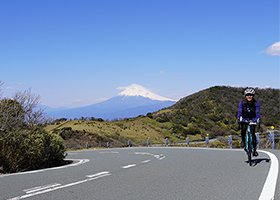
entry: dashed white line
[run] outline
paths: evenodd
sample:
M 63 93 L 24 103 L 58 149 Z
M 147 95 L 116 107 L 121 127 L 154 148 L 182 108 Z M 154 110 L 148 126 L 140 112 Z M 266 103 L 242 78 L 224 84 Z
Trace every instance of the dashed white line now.
M 144 161 L 140 162 L 142 163 L 147 163 L 151 161 L 152 160 L 146 160 Z
M 139 155 L 146 155 L 153 156 L 155 155 L 147 152 L 134 152 L 134 154 Z
M 137 164 L 129 164 L 131 165 L 122 166 L 123 169 L 127 169 L 133 167 L 137 166 L 135 165 Z
M 95 177 L 109 174 L 111 173 L 107 171 L 103 171 L 105 172 L 102 172 L 90 175 L 86 175 L 86 177 L 92 178 Z
M 42 190 L 49 189 L 47 188 L 51 188 L 62 185 L 58 183 L 53 183 L 55 184 L 52 184 L 41 186 L 36 187 L 28 189 L 22 190 L 27 194 L 35 192 Z

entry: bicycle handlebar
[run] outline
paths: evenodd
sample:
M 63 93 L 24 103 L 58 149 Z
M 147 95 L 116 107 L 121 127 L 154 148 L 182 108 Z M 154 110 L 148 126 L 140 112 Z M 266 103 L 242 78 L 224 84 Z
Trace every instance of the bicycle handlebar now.
M 249 125 L 257 125 L 257 123 L 256 122 L 248 121 L 243 121 Z
M 246 120 L 242 120 L 241 122 L 246 123 L 250 125 L 257 125 L 259 123 L 255 122 Z
M 249 125 L 257 125 L 257 123 L 255 122 L 249 122 Z

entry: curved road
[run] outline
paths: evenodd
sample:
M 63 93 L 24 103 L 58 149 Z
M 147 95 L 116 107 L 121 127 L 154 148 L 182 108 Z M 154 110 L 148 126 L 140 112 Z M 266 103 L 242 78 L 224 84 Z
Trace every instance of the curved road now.
M 156 200 L 187 199 L 191 200 L 202 199 L 216 200 L 257 199 L 261 200 L 274 198 L 275 199 L 280 199 L 279 175 L 279 169 L 280 151 L 274 151 L 268 152 L 262 151 L 259 152 L 259 157 L 255 158 L 255 164 L 251 168 L 246 162 L 246 154 L 241 150 L 182 148 L 167 147 L 163 148 L 132 148 L 78 151 L 68 152 L 68 159 L 75 159 L 75 163 L 62 167 L 36 171 L 0 176 L 0 199 L 30 199 L 51 200 L 55 199 L 66 200 L 78 199 L 85 200 L 136 200 L 145 199 Z

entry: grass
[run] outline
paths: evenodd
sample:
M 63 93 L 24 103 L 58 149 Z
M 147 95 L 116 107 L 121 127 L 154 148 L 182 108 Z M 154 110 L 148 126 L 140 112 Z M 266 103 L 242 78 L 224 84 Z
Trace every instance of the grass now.
M 136 145 L 145 145 L 148 139 L 152 144 L 163 144 L 166 137 L 168 137 L 170 143 L 184 143 L 186 138 L 178 137 L 170 132 L 172 126 L 171 122 L 161 123 L 147 117 L 138 117 L 134 118 L 117 121 L 110 121 L 112 122 L 104 121 L 75 120 L 58 122 L 48 125 L 45 129 L 50 132 L 58 133 L 64 128 L 70 128 L 74 131 L 78 131 L 96 137 L 103 138 L 103 140 L 109 139 L 112 141 L 120 141 L 124 146 L 129 139 Z M 189 135 L 190 141 L 194 141 L 203 140 L 200 134 L 195 135 Z M 83 138 L 84 141 L 86 138 Z
M 102 122 L 98 121 L 87 121 L 77 120 L 60 122 L 46 126 L 46 130 L 50 132 L 54 132 L 60 130 L 64 128 L 71 127 L 72 130 L 77 131 L 81 131 L 88 134 L 93 134 L 98 135 L 101 137 L 112 138 L 117 140 L 121 138 L 125 140 L 132 140 L 136 144 L 140 144 L 145 143 L 149 138 L 152 143 L 161 143 L 164 137 L 168 137 L 173 140 L 176 140 L 176 137 L 171 135 L 168 131 L 168 128 L 171 126 L 168 124 L 160 124 L 154 120 L 146 117 L 138 117 L 138 118 L 116 121 L 109 122 L 105 121 Z
M 172 134 L 172 123 L 168 122 L 161 123 L 148 117 L 141 117 L 133 118 L 117 121 L 99 121 L 81 120 L 63 121 L 48 125 L 45 129 L 50 132 L 61 134 L 62 129 L 67 128 L 71 128 L 71 130 L 80 132 L 77 134 L 73 134 L 72 141 L 66 141 L 64 142 L 73 148 L 82 148 L 91 143 L 91 147 L 105 146 L 107 142 L 111 142 L 113 147 L 126 146 L 128 139 L 132 141 L 134 145 L 139 146 L 146 145 L 148 140 L 153 144 L 161 145 L 165 143 L 165 137 L 169 138 L 169 143 L 172 145 L 184 145 L 186 142 L 185 136 Z M 193 135 L 189 134 L 190 146 L 206 146 L 203 142 L 199 144 L 195 143 L 195 141 L 204 141 L 205 138 L 200 134 Z M 223 137 L 209 145 L 211 147 L 228 148 L 227 137 Z M 262 147 L 268 147 L 267 140 L 262 133 Z M 234 141 L 233 148 L 240 148 L 239 139 Z M 279 148 L 279 141 L 277 141 L 276 148 Z M 82 136 L 86 135 L 86 137 Z

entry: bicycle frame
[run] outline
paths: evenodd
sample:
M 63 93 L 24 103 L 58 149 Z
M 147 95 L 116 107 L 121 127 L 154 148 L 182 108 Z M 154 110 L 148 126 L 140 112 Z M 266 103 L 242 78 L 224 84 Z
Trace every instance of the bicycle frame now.
M 246 132 L 245 141 L 246 142 L 245 145 L 245 149 L 247 153 L 248 158 L 248 162 L 251 167 L 252 164 L 252 158 L 253 146 L 253 142 L 251 130 L 251 126 L 256 125 L 256 123 L 248 123 Z
M 246 134 L 246 141 L 245 139 L 246 143 L 245 147 L 247 154 L 248 158 L 248 162 L 251 167 L 252 163 L 252 138 L 251 129 L 250 131 L 251 127 L 248 123 Z

